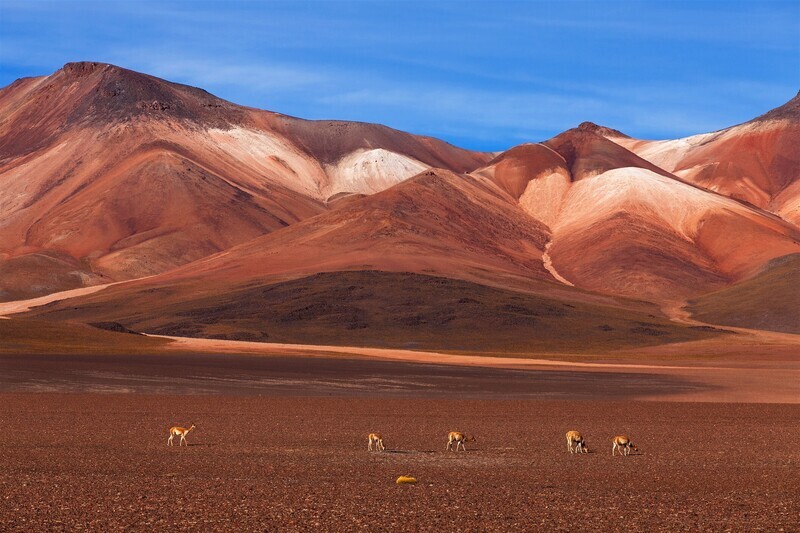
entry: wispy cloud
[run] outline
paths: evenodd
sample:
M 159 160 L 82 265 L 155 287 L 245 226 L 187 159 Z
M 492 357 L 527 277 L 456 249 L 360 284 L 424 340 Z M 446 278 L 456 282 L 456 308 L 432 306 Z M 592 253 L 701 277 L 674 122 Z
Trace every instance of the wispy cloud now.
M 712 80 L 704 84 L 672 82 L 664 86 L 645 84 L 585 88 L 579 93 L 561 90 L 535 90 L 515 92 L 466 89 L 458 86 L 381 86 L 349 91 L 323 97 L 319 100 L 327 107 L 346 109 L 366 109 L 374 114 L 380 109 L 388 116 L 405 117 L 406 121 L 423 120 L 438 134 L 458 133 L 464 136 L 470 129 L 477 135 L 531 141 L 543 139 L 588 120 L 646 137 L 677 137 L 715 130 L 755 117 L 749 106 L 740 106 L 738 115 L 731 115 L 731 101 L 754 99 L 758 105 L 758 114 L 790 98 L 794 94 L 790 88 L 782 92 L 769 84 L 744 80 Z M 715 96 L 712 106 L 708 101 L 708 94 Z
M 418 133 L 434 135 L 475 148 L 495 150 L 526 140 L 541 140 L 588 119 L 642 137 L 675 137 L 716 129 L 746 120 L 790 99 L 800 85 L 800 42 L 797 38 L 798 2 L 728 3 L 677 0 L 667 3 L 631 1 L 565 2 L 493 2 L 235 1 L 218 3 L 170 1 L 107 2 L 95 0 L 33 1 L 0 0 L 0 85 L 21 75 L 43 75 L 74 59 L 105 61 L 202 88 L 234 102 L 311 118 L 335 118 L 379 122 Z
M 329 82 L 335 74 L 294 64 L 271 63 L 267 62 L 229 63 L 212 58 L 188 57 L 184 54 L 173 57 L 144 52 L 114 54 L 116 63 L 157 76 L 176 81 L 184 81 L 203 88 L 214 87 L 236 87 L 259 91 L 278 91 L 299 90 Z

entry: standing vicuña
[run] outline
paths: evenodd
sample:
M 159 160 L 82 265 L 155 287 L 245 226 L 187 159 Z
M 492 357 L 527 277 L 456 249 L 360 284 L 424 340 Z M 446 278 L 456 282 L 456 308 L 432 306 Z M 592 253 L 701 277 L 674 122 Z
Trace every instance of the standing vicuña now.
M 615 436 L 612 442 L 612 457 L 618 449 L 620 454 L 625 456 L 629 455 L 631 449 L 638 452 L 638 448 L 634 445 L 628 437 L 623 435 Z
M 588 453 L 588 447 L 585 440 L 582 436 L 578 431 L 568 431 L 566 434 L 567 445 L 570 453 Z
M 171 427 L 169 431 L 170 435 L 168 439 L 168 446 L 173 446 L 173 440 L 174 436 L 180 436 L 179 446 L 183 445 L 185 442 L 187 447 L 188 443 L 186 440 L 186 435 L 196 427 L 193 423 L 189 428 L 177 427 Z
M 382 451 L 386 448 L 384 448 L 383 440 L 381 434 L 377 433 L 370 433 L 368 437 L 368 450 L 371 451 L 374 443 L 376 451 Z
M 450 450 L 453 442 L 455 442 L 456 446 L 455 451 L 458 451 L 459 446 L 466 452 L 465 442 L 474 442 L 476 441 L 475 437 L 466 435 L 460 432 L 451 431 L 448 435 L 448 442 L 446 450 Z

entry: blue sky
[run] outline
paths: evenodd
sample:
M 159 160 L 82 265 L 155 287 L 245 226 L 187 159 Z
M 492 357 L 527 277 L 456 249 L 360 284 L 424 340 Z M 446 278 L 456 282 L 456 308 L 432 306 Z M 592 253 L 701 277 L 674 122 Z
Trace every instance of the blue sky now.
M 234 102 L 308 118 L 330 118 L 376 122 L 416 133 L 432 135 L 472 149 L 499 150 L 522 142 L 544 140 L 587 119 L 644 138 L 672 138 L 721 128 L 745 121 L 787 101 L 800 90 L 800 2 L 674 1 L 655 2 L 551 1 L 368 2 L 364 1 L 221 2 L 0 0 L 0 85 L 5 86 L 18 77 L 49 74 L 67 62 L 81 60 L 103 61 L 200 87 Z

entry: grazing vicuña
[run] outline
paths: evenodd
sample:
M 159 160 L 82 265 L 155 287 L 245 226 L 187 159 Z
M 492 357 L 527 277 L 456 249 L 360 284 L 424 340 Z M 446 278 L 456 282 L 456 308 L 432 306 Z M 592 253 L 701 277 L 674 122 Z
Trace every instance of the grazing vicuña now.
M 566 433 L 567 446 L 570 453 L 588 453 L 588 447 L 585 440 L 579 432 L 573 430 Z
M 370 433 L 368 437 L 368 450 L 372 451 L 374 443 L 376 451 L 382 451 L 385 449 L 382 438 L 381 434 L 377 433 Z
M 615 451 L 619 451 L 621 455 L 629 455 L 631 449 L 638 452 L 638 449 L 631 441 L 627 436 L 622 435 L 618 435 L 613 438 L 612 443 L 612 456 L 615 455 Z

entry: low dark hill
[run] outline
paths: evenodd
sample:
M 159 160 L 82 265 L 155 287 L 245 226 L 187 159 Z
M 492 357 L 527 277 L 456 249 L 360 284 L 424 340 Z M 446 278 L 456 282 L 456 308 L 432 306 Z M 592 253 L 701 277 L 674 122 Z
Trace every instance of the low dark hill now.
M 198 295 L 192 300 L 170 299 L 169 289 L 145 289 L 128 294 L 124 307 L 112 299 L 103 300 L 101 294 L 42 307 L 31 313 L 41 318 L 90 322 L 101 320 L 117 322 L 133 330 L 154 334 L 253 341 L 477 352 L 538 353 L 546 352 L 601 353 L 625 347 L 654 345 L 707 338 L 722 332 L 682 326 L 654 316 L 627 310 L 578 302 L 567 302 L 489 287 L 469 282 L 417 274 L 368 271 L 318 274 L 286 282 L 260 285 L 253 284 L 211 296 Z M 151 307 L 155 291 L 161 291 L 162 304 L 157 311 Z

